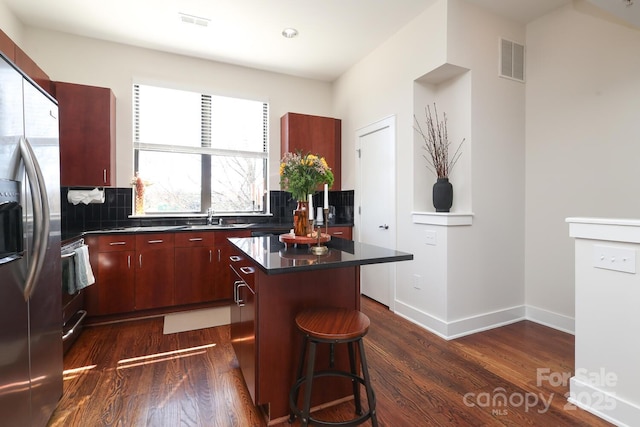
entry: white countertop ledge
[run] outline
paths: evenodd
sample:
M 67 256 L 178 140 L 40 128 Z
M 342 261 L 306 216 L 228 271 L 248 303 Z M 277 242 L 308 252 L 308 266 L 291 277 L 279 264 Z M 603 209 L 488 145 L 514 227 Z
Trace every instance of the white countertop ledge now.
M 569 226 L 569 233 L 570 237 L 597 240 L 620 242 L 640 243 L 640 220 L 636 219 L 595 218 L 583 217 L 570 217 L 565 219 Z
M 412 212 L 412 220 L 414 224 L 438 225 L 443 226 L 468 226 L 473 224 L 473 213 L 469 212 L 444 213 L 436 212 Z

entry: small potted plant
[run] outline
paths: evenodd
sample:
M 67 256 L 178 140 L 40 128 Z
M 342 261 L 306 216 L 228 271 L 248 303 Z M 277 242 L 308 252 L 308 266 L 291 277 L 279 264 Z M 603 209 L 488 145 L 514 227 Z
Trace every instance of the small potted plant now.
M 424 131 L 416 116 L 414 115 L 415 124 L 414 128 L 422 138 L 424 143 L 423 148 L 427 153 L 423 155 L 427 162 L 427 168 L 436 175 L 437 180 L 433 187 L 433 202 L 436 212 L 449 212 L 453 201 L 453 189 L 452 185 L 449 181 L 449 174 L 462 154 L 460 150 L 465 139 L 462 140 L 451 157 L 449 155 L 449 147 L 451 143 L 448 138 L 446 113 L 443 113 L 443 121 L 439 120 L 436 104 L 434 102 L 433 116 L 429 105 L 425 109 L 425 120 L 426 128 Z

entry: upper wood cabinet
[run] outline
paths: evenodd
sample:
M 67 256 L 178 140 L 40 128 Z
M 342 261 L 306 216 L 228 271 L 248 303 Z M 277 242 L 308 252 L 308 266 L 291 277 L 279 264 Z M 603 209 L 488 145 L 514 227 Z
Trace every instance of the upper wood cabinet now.
M 61 82 L 54 82 L 55 94 L 59 107 L 61 186 L 115 186 L 115 171 L 116 167 L 115 154 L 115 97 L 111 89 Z
M 334 175 L 333 190 L 341 190 L 341 119 L 293 113 L 290 112 L 281 117 L 281 159 L 285 152 L 295 152 L 299 150 L 304 154 L 308 152 L 319 155 L 325 158 Z
M 0 51 L 37 84 L 47 92 L 52 95 L 52 90 L 51 81 L 49 77 L 26 53 L 15 44 L 7 34 L 0 30 Z
M 53 95 L 50 77 L 26 54 L 26 53 L 16 45 L 15 50 L 15 64 L 37 84 L 49 94 Z
M 0 31 L 0 51 L 8 58 L 15 63 L 15 52 L 16 46 L 9 36 L 1 30 Z

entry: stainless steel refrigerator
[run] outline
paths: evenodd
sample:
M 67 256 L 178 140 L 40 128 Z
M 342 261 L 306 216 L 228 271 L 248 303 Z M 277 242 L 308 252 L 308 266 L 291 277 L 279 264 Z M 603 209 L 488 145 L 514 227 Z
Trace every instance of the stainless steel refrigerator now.
M 0 54 L 0 426 L 45 426 L 62 394 L 63 352 L 62 348 L 59 157 L 57 103 Z

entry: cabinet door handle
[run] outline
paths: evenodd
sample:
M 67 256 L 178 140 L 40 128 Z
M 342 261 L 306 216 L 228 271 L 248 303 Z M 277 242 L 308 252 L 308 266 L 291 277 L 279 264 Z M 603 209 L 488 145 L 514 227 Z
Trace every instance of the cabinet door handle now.
M 255 270 L 251 267 L 246 267 L 240 267 L 240 271 L 245 274 L 253 274 Z
M 240 288 L 243 287 L 247 287 L 247 285 L 245 282 L 241 281 L 240 281 L 238 282 L 237 283 L 237 305 L 240 307 L 244 307 L 245 305 L 244 301 L 241 299 L 240 298 Z
M 212 263 L 212 250 L 209 250 L 209 263 Z
M 218 254 L 218 262 L 221 262 L 221 250 L 219 249 L 217 250 Z
M 242 258 L 239 256 L 230 256 L 229 259 L 233 262 L 237 262 L 241 260 Z
M 111 246 L 124 245 L 127 243 L 123 241 L 118 241 L 116 242 L 110 242 L 109 245 Z
M 238 281 L 234 281 L 233 290 L 233 295 L 234 303 L 238 304 L 237 303 L 237 289 Z
M 131 267 L 131 255 L 128 255 L 127 258 L 127 264 L 129 270 Z
M 139 254 L 139 267 L 142 268 L 142 254 Z
M 107 184 L 107 170 L 105 169 L 103 169 L 103 183 Z
M 148 243 L 151 244 L 163 243 L 163 240 L 161 239 L 157 239 L 159 240 L 148 240 Z
M 189 241 L 192 242 L 202 241 L 204 239 L 202 238 L 189 238 Z
M 337 232 L 333 232 L 330 234 L 336 235 L 340 235 L 345 234 L 341 231 L 335 231 Z

